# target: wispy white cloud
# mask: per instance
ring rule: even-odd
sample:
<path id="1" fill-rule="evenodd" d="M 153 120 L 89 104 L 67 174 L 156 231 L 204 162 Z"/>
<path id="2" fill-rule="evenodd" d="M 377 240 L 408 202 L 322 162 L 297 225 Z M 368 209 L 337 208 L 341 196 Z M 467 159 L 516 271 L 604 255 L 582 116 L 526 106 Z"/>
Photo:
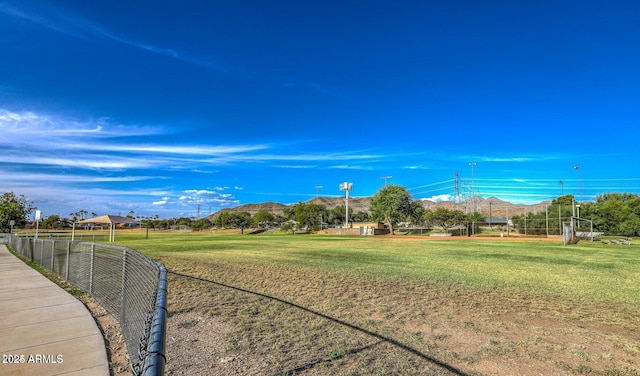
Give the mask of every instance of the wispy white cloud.
<path id="1" fill-rule="evenodd" d="M 106 119 L 84 122 L 53 115 L 41 114 L 30 112 L 15 112 L 0 108 L 0 146 L 10 151 L 3 160 L 4 163 L 55 166 L 63 168 L 110 169 L 125 169 L 144 168 L 161 166 L 178 169 L 195 168 L 209 164 L 226 164 L 238 161 L 256 160 L 242 155 L 270 148 L 270 145 L 263 144 L 251 145 L 198 145 L 136 144 L 135 140 L 142 135 L 152 136 L 164 134 L 164 129 L 145 126 L 140 128 L 134 125 L 110 124 Z M 194 156 L 212 157 L 207 161 Z"/>
<path id="2" fill-rule="evenodd" d="M 410 165 L 402 167 L 403 169 L 414 170 L 429 170 L 433 168 L 427 166 L 421 165 Z"/>
<path id="3" fill-rule="evenodd" d="M 80 121 L 53 115 L 30 112 L 14 112 L 0 108 L 0 146 L 17 152 L 7 154 L 4 163 L 50 166 L 62 168 L 118 170 L 143 169 L 154 167 L 167 170 L 196 170 L 203 171 L 209 166 L 224 166 L 236 164 L 252 164 L 274 162 L 285 162 L 274 165 L 280 168 L 300 169 L 320 168 L 327 163 L 332 164 L 324 168 L 372 170 L 371 165 L 362 164 L 395 157 L 379 153 L 356 151 L 304 153 L 289 152 L 293 149 L 288 144 L 285 152 L 279 153 L 281 146 L 269 144 L 214 145 L 183 145 L 155 143 L 140 144 L 136 142 L 140 135 L 154 136 L 164 134 L 164 129 L 147 126 L 138 127 L 134 125 L 112 124 L 106 118 L 95 121 Z"/>
<path id="4" fill-rule="evenodd" d="M 437 156 L 437 160 L 447 159 L 462 162 L 466 165 L 470 162 L 485 163 L 524 163 L 546 161 L 553 161 L 567 158 L 568 156 L 561 153 L 551 152 L 553 153 L 545 152 L 535 153 L 511 152 L 500 151 L 498 155 L 475 155 L 461 154 L 441 155 Z"/>
<path id="5" fill-rule="evenodd" d="M 373 170 L 373 168 L 368 166 L 355 165 L 351 165 L 343 164 L 341 165 L 334 165 L 327 167 L 330 169 L 339 169 L 358 170 Z"/>
<path id="6" fill-rule="evenodd" d="M 28 183 L 48 182 L 48 184 L 56 184 L 65 185 L 69 183 L 108 183 L 131 182 L 137 182 L 151 180 L 160 180 L 167 178 L 163 176 L 109 176 L 87 175 L 60 173 L 56 174 L 49 173 L 29 172 L 25 172 L 20 174 L 16 174 L 15 171 L 11 171 L 7 169 L 0 169 L 0 175 L 11 176 L 11 180 L 13 184 Z"/>
<path id="7" fill-rule="evenodd" d="M 141 156 L 136 158 L 132 158 L 106 155 L 92 155 L 88 154 L 78 155 L 68 155 L 64 157 L 50 157 L 46 156 L 46 151 L 41 150 L 20 154 L 10 153 L 3 156 L 2 163 L 6 165 L 11 166 L 15 169 L 23 168 L 25 165 L 38 166 L 61 169 L 89 169 L 93 170 L 97 169 L 112 170 L 142 169 L 156 166 L 159 160 L 153 160 Z"/>
<path id="8" fill-rule="evenodd" d="M 4 13 L 12 17 L 28 21 L 51 30 L 84 40 L 93 40 L 97 38 L 103 38 L 117 43 L 178 60 L 223 72 L 227 72 L 228 68 L 215 61 L 202 59 L 194 56 L 183 54 L 171 48 L 162 47 L 149 43 L 137 40 L 117 33 L 88 19 L 70 11 L 59 8 L 48 8 L 32 9 L 20 8 L 4 3 L 0 3 L 0 12 Z"/>
<path id="9" fill-rule="evenodd" d="M 382 154 L 377 154 L 361 153 L 358 151 L 349 151 L 345 152 L 329 152 L 307 153 L 296 153 L 266 154 L 244 155 L 240 155 L 233 158 L 238 161 L 246 160 L 249 159 L 253 161 L 257 160 L 264 161 L 335 161 L 358 160 L 375 160 L 387 157 L 389 157 Z"/>
<path id="10" fill-rule="evenodd" d="M 52 30 L 72 36 L 84 39 L 86 39 L 76 31 L 72 30 L 72 26 L 68 22 L 64 20 L 64 17 L 56 17 L 55 13 L 49 17 L 45 17 L 34 12 L 21 9 L 3 2 L 0 5 L 0 12 L 10 16 L 16 18 L 31 22 Z"/>
<path id="11" fill-rule="evenodd" d="M 477 160 L 481 162 L 515 162 L 513 163 L 520 162 L 529 162 L 535 160 L 533 157 L 493 157 L 485 156 L 487 157 L 478 158 Z"/>
<path id="12" fill-rule="evenodd" d="M 30 111 L 20 112 L 15 112 L 0 108 L 0 135 L 6 140 L 13 142 L 28 142 L 32 144 L 36 141 L 44 139 L 49 140 L 53 138 L 67 138 L 75 136 L 89 138 L 128 137 L 165 133 L 157 128 L 143 127 L 132 125 L 126 126 L 108 123 L 106 119 L 93 120 L 84 122 L 53 115 L 39 114 Z M 73 143 L 65 142 L 65 147 L 73 147 Z"/>
<path id="13" fill-rule="evenodd" d="M 185 146 L 163 145 L 130 145 L 112 144 L 88 145 L 78 143 L 74 144 L 68 144 L 69 147 L 81 149 L 120 152 L 135 152 L 144 153 L 167 154 L 190 155 L 223 155 L 248 152 L 266 149 L 271 146 L 265 144 L 249 145 L 226 145 L 204 146 Z"/>
<path id="14" fill-rule="evenodd" d="M 318 167 L 318 165 L 274 165 L 273 167 L 277 168 L 290 169 L 313 169 Z"/>

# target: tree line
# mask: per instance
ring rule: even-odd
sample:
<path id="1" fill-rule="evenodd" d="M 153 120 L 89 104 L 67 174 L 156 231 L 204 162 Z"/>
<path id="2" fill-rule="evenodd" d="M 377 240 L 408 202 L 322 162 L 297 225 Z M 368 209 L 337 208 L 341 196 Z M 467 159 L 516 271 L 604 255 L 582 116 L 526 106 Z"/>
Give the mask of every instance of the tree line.
<path id="1" fill-rule="evenodd" d="M 533 235 L 561 232 L 562 222 L 573 216 L 577 216 L 593 221 L 594 231 L 612 235 L 633 236 L 640 236 L 640 195 L 627 193 L 607 193 L 597 197 L 594 202 L 582 203 L 576 208 L 574 195 L 565 195 L 554 199 L 544 212 L 532 213 L 511 217 L 517 231 Z M 135 216 L 131 210 L 126 217 L 137 219 L 144 227 L 163 230 L 167 229 L 186 228 L 197 230 L 204 230 L 215 226 L 219 228 L 240 228 L 243 233 L 245 228 L 271 228 L 278 227 L 285 231 L 315 231 L 331 226 L 345 225 L 346 217 L 346 206 L 329 208 L 321 204 L 299 202 L 285 208 L 282 215 L 276 215 L 266 210 L 259 211 L 253 215 L 247 212 L 222 211 L 212 220 L 208 218 L 193 219 L 186 217 L 166 219 L 159 219 L 157 215 L 152 217 Z M 381 222 L 393 233 L 399 225 L 406 224 L 436 227 L 447 233 L 455 228 L 464 227 L 469 230 L 469 224 L 483 223 L 485 219 L 479 212 L 467 213 L 455 209 L 439 208 L 433 210 L 425 209 L 420 200 L 414 200 L 404 186 L 388 185 L 377 192 L 371 200 L 370 212 L 355 212 L 349 207 L 349 222 Z M 22 195 L 18 196 L 11 191 L 0 196 L 0 232 L 8 232 L 11 226 L 9 221 L 14 221 L 14 228 L 28 227 L 30 214 L 36 209 L 35 205 Z M 41 228 L 53 229 L 71 227 L 72 223 L 85 218 L 89 213 L 82 210 L 70 214 L 70 218 L 63 218 L 54 214 L 42 219 Z M 94 218 L 97 213 L 90 213 Z"/>
<path id="2" fill-rule="evenodd" d="M 640 236 L 640 196 L 636 194 L 624 193 L 607 193 L 597 197 L 593 202 L 576 203 L 574 195 L 565 195 L 554 199 L 544 212 L 526 214 L 512 217 L 513 224 L 519 232 L 526 232 L 533 235 L 541 235 L 549 232 L 554 234 L 561 233 L 562 222 L 568 222 L 571 217 L 577 217 L 592 221 L 594 231 L 601 232 L 608 235 L 633 236 Z"/>

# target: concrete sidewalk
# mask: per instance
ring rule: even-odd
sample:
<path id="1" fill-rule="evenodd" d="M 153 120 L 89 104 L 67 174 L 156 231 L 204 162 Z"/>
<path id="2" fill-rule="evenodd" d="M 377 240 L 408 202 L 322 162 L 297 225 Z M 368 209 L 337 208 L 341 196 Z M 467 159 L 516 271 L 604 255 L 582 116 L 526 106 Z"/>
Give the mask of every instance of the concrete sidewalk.
<path id="1" fill-rule="evenodd" d="M 0 375 L 109 375 L 108 363 L 104 339 L 91 314 L 81 302 L 10 253 L 4 245 L 0 245 Z"/>

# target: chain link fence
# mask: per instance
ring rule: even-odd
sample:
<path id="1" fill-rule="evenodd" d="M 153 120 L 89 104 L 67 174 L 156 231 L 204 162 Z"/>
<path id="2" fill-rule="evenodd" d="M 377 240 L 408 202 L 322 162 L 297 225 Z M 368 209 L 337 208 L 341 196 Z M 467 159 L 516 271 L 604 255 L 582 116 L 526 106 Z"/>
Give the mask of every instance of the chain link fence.
<path id="1" fill-rule="evenodd" d="M 49 270 L 87 292 L 91 295 L 120 322 L 124 337 L 132 364 L 133 375 L 163 375 L 165 359 L 166 297 L 167 292 L 166 271 L 164 266 L 153 261 L 135 250 L 126 247 L 97 243 L 63 240 L 26 238 L 5 235 L 0 240 L 10 245 L 17 253 Z"/>

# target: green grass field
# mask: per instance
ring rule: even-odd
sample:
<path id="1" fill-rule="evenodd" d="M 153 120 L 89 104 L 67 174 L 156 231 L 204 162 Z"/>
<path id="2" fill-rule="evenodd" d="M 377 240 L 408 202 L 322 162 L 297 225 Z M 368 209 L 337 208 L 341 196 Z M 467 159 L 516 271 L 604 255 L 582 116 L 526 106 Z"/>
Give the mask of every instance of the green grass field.
<path id="1" fill-rule="evenodd" d="M 638 375 L 640 365 L 640 241 L 631 246 L 584 242 L 569 246 L 543 240 L 525 241 L 432 240 L 423 238 L 341 237 L 298 235 L 213 235 L 209 233 L 170 234 L 153 232 L 147 240 L 142 233 L 118 233 L 118 243 L 134 248 L 165 264 L 170 272 L 169 312 L 177 322 L 184 313 L 195 312 L 232 325 L 226 336 L 226 351 L 259 358 L 266 374 L 567 374 Z M 192 324 L 175 322 L 182 329 Z M 184 275 L 200 277 L 197 281 Z"/>

